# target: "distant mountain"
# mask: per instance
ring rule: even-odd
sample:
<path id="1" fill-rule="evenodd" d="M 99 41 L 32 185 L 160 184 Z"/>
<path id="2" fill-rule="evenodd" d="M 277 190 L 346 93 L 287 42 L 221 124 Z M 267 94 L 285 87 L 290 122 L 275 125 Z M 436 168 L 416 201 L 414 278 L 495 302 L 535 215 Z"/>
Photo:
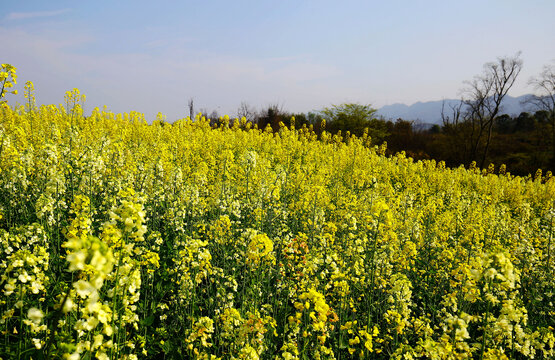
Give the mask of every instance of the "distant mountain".
<path id="1" fill-rule="evenodd" d="M 378 110 L 377 114 L 387 119 L 395 120 L 399 118 L 416 121 L 425 124 L 442 124 L 441 113 L 443 100 L 437 100 L 439 101 L 419 102 L 409 106 L 404 104 L 394 104 L 384 106 Z M 507 95 L 503 100 L 501 114 L 517 115 L 527 110 L 526 106 L 521 104 L 524 99 L 530 95 L 524 95 L 517 97 L 512 97 Z M 458 104 L 460 100 L 452 99 L 445 99 L 445 109 L 448 115 L 451 107 Z"/>

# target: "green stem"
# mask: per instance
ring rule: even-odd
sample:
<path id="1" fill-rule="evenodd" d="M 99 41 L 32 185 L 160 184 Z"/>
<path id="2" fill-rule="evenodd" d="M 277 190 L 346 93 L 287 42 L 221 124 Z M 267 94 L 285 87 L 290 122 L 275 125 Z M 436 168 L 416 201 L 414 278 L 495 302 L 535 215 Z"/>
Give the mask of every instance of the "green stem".
<path id="1" fill-rule="evenodd" d="M 489 318 L 490 306 L 490 302 L 488 301 L 486 309 L 486 312 L 482 327 L 483 327 L 482 346 L 481 344 L 480 360 L 483 360 L 486 345 L 487 335 L 487 329 Z M 491 288 L 491 280 L 488 287 L 489 288 Z"/>
<path id="2" fill-rule="evenodd" d="M 547 261 L 546 266 L 548 274 L 551 273 L 552 270 L 550 266 L 551 258 L 551 244 L 553 236 L 553 216 L 551 216 L 550 227 L 550 231 L 547 249 Z"/>
<path id="3" fill-rule="evenodd" d="M 111 340 L 114 341 L 115 329 L 115 317 L 117 306 L 117 299 L 119 280 L 119 275 L 121 264 L 123 257 L 123 240 L 120 246 L 120 252 L 116 272 L 115 283 L 115 287 L 113 296 L 112 309 L 112 319 L 111 323 L 112 329 L 112 333 Z M 115 352 L 118 353 L 118 348 L 119 347 L 115 346 Z M 112 352 L 112 359 L 114 359 L 114 352 Z M 119 334 L 119 327 L 118 332 Z M 121 316 L 120 319 L 121 321 Z M 115 344 L 118 345 L 120 344 Z"/>
<path id="4" fill-rule="evenodd" d="M 374 297 L 375 272 L 375 256 L 377 244 L 377 239 L 379 232 L 379 227 L 380 223 L 378 219 L 378 222 L 376 228 L 373 235 L 373 240 L 371 258 L 371 264 L 370 279 L 371 283 L 370 288 L 370 296 L 366 298 L 368 299 L 368 308 L 367 329 L 369 330 L 372 323 L 372 313 L 371 309 L 373 305 Z"/>
<path id="5" fill-rule="evenodd" d="M 23 332 L 23 315 L 24 317 L 23 311 L 21 306 L 20 310 L 19 323 L 19 328 L 18 355 L 18 359 L 20 359 L 22 353 L 21 350 L 22 340 L 26 339 L 25 338 Z M 23 302 L 23 287 L 20 287 L 19 292 L 19 298 L 20 302 Z"/>

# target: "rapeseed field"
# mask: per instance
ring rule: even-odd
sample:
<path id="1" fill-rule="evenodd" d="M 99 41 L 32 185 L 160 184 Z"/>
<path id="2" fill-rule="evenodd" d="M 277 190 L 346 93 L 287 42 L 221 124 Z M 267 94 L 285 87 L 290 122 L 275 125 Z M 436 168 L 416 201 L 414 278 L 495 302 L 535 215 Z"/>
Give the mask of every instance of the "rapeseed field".
<path id="1" fill-rule="evenodd" d="M 0 105 L 0 358 L 7 359 L 451 359 L 555 359 L 555 240 L 555 182 L 550 173 L 527 178 L 511 176 L 502 169 L 450 168 L 433 161 L 415 162 L 401 154 L 386 158 L 384 146 L 373 146 L 370 138 L 323 134 L 319 140 L 311 130 L 282 127 L 278 132 L 255 128 L 244 120 L 223 117 L 215 128 L 203 117 L 166 123 L 161 116 L 150 125 L 140 113 L 115 114 L 98 108 L 85 118 L 78 89 L 67 93 L 65 104 L 36 107 L 31 82 L 25 86 L 26 105 Z M 9 81 L 10 71 L 4 67 L 2 81 Z"/>

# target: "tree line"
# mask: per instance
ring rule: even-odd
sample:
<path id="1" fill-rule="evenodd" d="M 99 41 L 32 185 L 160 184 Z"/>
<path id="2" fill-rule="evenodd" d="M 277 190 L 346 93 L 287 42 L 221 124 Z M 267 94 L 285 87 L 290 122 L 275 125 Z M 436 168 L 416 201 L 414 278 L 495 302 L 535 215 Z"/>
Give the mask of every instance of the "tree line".
<path id="1" fill-rule="evenodd" d="M 344 136 L 354 135 L 361 136 L 366 132 L 375 146 L 387 143 L 387 152 L 391 154 L 403 151 L 415 160 L 428 159 L 443 161 L 450 167 L 471 166 L 482 168 L 504 168 L 516 175 L 534 174 L 538 169 L 555 172 L 555 63 L 545 66 L 540 74 L 528 81 L 535 91 L 526 101 L 531 111 L 512 116 L 503 113 L 502 102 L 522 70 L 523 63 L 519 53 L 510 57 L 503 57 L 484 65 L 483 72 L 464 84 L 458 104 L 442 108 L 442 124 L 427 126 L 408 119 L 387 119 L 377 116 L 377 110 L 368 104 L 348 104 L 334 105 L 316 112 L 302 113 L 285 112 L 279 105 L 272 105 L 260 111 L 256 111 L 246 103 L 242 103 L 237 112 L 237 118 L 243 118 L 261 128 L 270 127 L 277 132 L 281 124 L 298 128 L 309 127 L 317 134 L 325 131 Z M 217 124 L 218 115 L 204 113 Z M 192 99 L 189 103 L 190 114 L 194 113 Z"/>

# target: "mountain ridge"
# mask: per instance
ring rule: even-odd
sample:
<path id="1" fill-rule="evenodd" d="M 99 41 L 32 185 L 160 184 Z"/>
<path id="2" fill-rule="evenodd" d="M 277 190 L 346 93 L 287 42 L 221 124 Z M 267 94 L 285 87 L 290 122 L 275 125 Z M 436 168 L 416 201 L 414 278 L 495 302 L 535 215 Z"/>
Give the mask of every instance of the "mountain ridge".
<path id="1" fill-rule="evenodd" d="M 411 105 L 399 103 L 384 106 L 378 109 L 376 114 L 387 119 L 395 120 L 399 118 L 406 120 L 416 121 L 421 123 L 438 124 L 442 125 L 441 111 L 443 103 L 445 102 L 445 111 L 450 112 L 450 106 L 458 105 L 461 99 L 443 99 L 445 100 L 425 101 L 426 102 L 419 101 Z M 514 97 L 508 95 L 503 99 L 502 108 L 499 115 L 503 114 L 516 115 L 528 110 L 528 106 L 522 102 L 531 94 L 522 95 Z"/>

